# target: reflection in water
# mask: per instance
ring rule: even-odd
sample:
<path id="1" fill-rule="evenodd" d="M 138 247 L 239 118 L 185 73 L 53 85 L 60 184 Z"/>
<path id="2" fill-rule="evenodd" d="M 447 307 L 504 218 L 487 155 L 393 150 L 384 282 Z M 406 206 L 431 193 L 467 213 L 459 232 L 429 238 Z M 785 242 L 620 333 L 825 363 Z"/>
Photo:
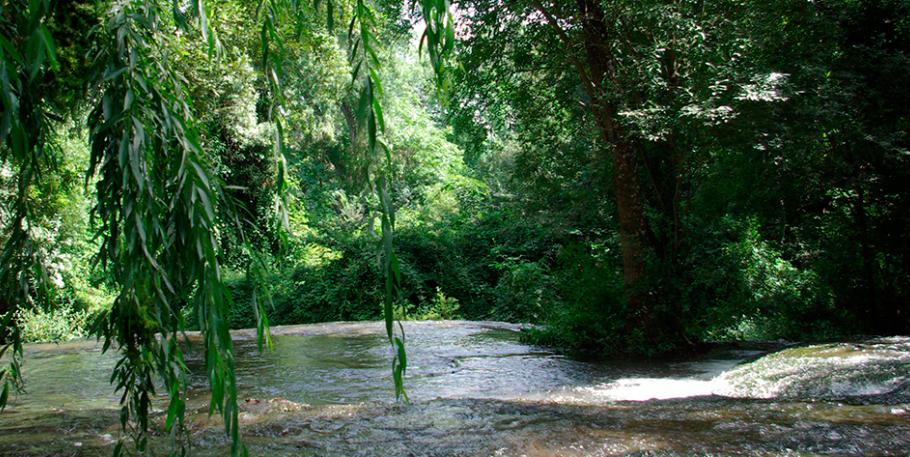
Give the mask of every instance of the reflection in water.
<path id="1" fill-rule="evenodd" d="M 907 417 L 910 339 L 900 338 L 785 350 L 744 365 L 760 352 L 724 349 L 684 363 L 596 364 L 572 360 L 519 342 L 517 326 L 499 323 L 407 323 L 409 359 L 407 386 L 414 405 L 395 404 L 390 376 L 390 356 L 381 323 L 340 323 L 275 328 L 275 348 L 260 355 L 249 331 L 236 332 L 237 372 L 242 397 L 241 422 L 252 455 L 468 455 L 827 455 L 904 455 L 910 451 L 910 422 Z M 0 419 L 0 455 L 108 455 L 118 434 L 116 397 L 106 383 L 115 358 L 101 355 L 94 341 L 59 345 L 34 345 L 27 348 L 28 395 L 17 397 Z M 201 353 L 190 352 L 191 390 L 188 413 L 192 440 L 199 455 L 223 455 L 227 445 L 217 418 L 208 418 Z"/>

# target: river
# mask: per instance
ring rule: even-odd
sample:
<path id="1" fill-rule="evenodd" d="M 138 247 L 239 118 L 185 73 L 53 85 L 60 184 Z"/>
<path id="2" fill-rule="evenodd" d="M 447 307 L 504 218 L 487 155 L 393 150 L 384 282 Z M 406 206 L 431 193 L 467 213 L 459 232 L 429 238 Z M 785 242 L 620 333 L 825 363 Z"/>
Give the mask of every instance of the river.
<path id="1" fill-rule="evenodd" d="M 275 327 L 273 350 L 259 353 L 250 331 L 235 331 L 242 432 L 252 456 L 586 456 L 741 455 L 745 456 L 910 455 L 910 338 L 896 337 L 784 349 L 774 345 L 720 348 L 689 360 L 633 363 L 592 363 L 575 360 L 520 342 L 518 326 L 504 323 L 447 321 L 443 322 L 406 322 L 409 364 L 406 382 L 411 404 L 395 403 L 390 372 L 390 355 L 382 323 L 338 323 Z M 109 456 L 119 435 L 117 396 L 107 381 L 116 358 L 101 354 L 98 342 L 85 340 L 61 344 L 27 345 L 25 371 L 28 393 L 16 396 L 0 417 L 0 456 Z M 208 418 L 206 383 L 198 352 L 190 352 L 189 429 L 195 455 L 226 455 L 229 447 L 218 417 Z M 152 440 L 159 453 L 167 451 L 166 436 Z M 160 423 L 164 414 L 159 408 L 155 420 Z"/>

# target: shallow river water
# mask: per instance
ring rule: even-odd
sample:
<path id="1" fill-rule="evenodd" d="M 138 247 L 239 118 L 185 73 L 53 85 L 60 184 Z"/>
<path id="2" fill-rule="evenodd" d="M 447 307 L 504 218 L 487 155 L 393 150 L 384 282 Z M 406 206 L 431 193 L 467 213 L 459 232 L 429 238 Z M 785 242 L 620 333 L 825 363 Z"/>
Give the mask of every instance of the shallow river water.
<path id="1" fill-rule="evenodd" d="M 249 331 L 235 332 L 243 435 L 252 456 L 562 456 L 725 455 L 773 456 L 852 455 L 910 455 L 910 338 L 898 337 L 785 349 L 766 355 L 772 348 L 722 349 L 682 362 L 604 364 L 577 361 L 520 342 L 517 325 L 488 322 L 407 322 L 409 366 L 406 382 L 411 404 L 396 404 L 392 391 L 389 350 L 381 323 L 336 323 L 273 328 L 274 350 L 260 354 Z M 17 396 L 0 416 L 0 456 L 62 455 L 109 455 L 119 435 L 117 397 L 107 382 L 115 357 L 102 355 L 96 341 L 79 341 L 58 345 L 28 345 L 25 372 L 28 393 Z M 197 352 L 188 358 L 192 374 L 188 418 L 194 454 L 217 456 L 229 452 L 218 417 L 209 419 L 204 377 Z M 152 441 L 160 453 L 167 451 L 167 438 Z"/>

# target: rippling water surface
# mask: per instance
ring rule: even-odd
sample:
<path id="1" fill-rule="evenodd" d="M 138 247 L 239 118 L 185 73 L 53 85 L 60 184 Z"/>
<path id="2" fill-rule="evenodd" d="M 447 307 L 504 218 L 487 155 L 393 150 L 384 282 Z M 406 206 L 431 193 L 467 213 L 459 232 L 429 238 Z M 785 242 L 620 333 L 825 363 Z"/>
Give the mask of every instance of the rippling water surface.
<path id="1" fill-rule="evenodd" d="M 407 322 L 409 369 L 406 382 L 412 405 L 395 404 L 392 392 L 389 351 L 381 323 L 337 323 L 274 328 L 274 350 L 260 354 L 249 331 L 235 333 L 241 399 L 241 424 L 251 455 L 276 456 L 398 456 L 771 455 L 910 455 L 910 339 L 900 337 L 788 349 L 765 355 L 769 350 L 723 349 L 692 360 L 655 363 L 594 364 L 572 360 L 520 342 L 517 325 L 487 322 Z M 28 394 L 18 396 L 0 417 L 0 455 L 109 455 L 118 436 L 117 397 L 107 382 L 115 358 L 100 355 L 100 346 L 91 340 L 57 345 L 31 345 L 26 349 Z M 190 433 L 197 455 L 224 455 L 228 448 L 217 418 L 207 418 L 206 382 L 198 354 L 191 354 Z M 153 440 L 161 454 L 168 449 L 166 437 Z"/>

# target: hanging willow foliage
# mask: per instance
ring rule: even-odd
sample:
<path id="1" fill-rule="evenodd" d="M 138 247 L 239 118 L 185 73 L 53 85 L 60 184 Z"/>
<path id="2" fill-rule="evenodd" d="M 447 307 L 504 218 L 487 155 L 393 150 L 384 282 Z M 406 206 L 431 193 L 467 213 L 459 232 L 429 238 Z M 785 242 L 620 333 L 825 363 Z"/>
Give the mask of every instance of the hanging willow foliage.
<path id="1" fill-rule="evenodd" d="M 205 365 L 211 391 L 210 414 L 221 413 L 234 456 L 247 453 L 240 439 L 234 357 L 229 329 L 232 297 L 222 278 L 219 232 L 232 229 L 241 239 L 248 224 L 227 193 L 202 145 L 193 104 L 172 56 L 174 32 L 200 37 L 212 58 L 217 58 L 221 47 L 215 30 L 209 26 L 209 7 L 201 0 L 186 2 L 158 0 L 114 0 L 104 22 L 93 30 L 95 72 L 88 78 L 94 105 L 88 120 L 91 154 L 86 183 L 95 182 L 97 199 L 91 215 L 101 244 L 96 260 L 118 285 L 119 291 L 103 326 L 104 351 L 117 351 L 120 357 L 110 379 L 121 396 L 120 422 L 124 432 L 113 453 L 149 454 L 149 413 L 159 379 L 169 397 L 165 425 L 174 451 L 184 455 L 189 448 L 184 426 L 187 371 L 180 339 L 183 329 L 182 310 L 189 306 L 196 313 L 203 338 Z M 54 170 L 53 124 L 62 121 L 40 90 L 57 68 L 55 43 L 45 23 L 53 10 L 49 0 L 3 2 L 0 8 L 0 98 L 3 110 L 0 120 L 0 163 L 10 164 L 19 177 L 12 219 L 4 229 L 7 236 L 0 257 L 0 357 L 11 348 L 10 363 L 0 370 L 0 410 L 6 405 L 11 391 L 21 388 L 22 345 L 15 319 L 17 310 L 28 307 L 46 291 L 47 278 L 34 254 L 38 250 L 29 236 L 29 191 L 42 174 Z M 377 7 L 365 0 L 354 1 L 347 35 L 354 82 L 361 85 L 361 120 L 367 127 L 368 158 L 379 164 L 374 182 L 382 208 L 382 259 L 385 278 L 385 325 L 394 356 L 392 367 L 396 397 L 406 399 L 403 378 L 407 366 L 403 327 L 395 333 L 392 309 L 398 290 L 399 268 L 393 247 L 394 211 L 389 191 L 393 150 L 383 139 L 386 126 L 382 111 L 381 52 Z M 263 56 L 260 70 L 269 84 L 272 102 L 269 119 L 274 127 L 274 159 L 278 165 L 276 213 L 286 226 L 286 162 L 284 158 L 284 98 L 281 89 L 283 48 L 279 20 L 290 16 L 299 36 L 307 16 L 321 13 L 321 1 L 261 0 L 257 12 Z M 421 1 L 421 11 L 428 25 L 424 38 L 440 82 L 445 55 L 452 50 L 452 24 L 447 2 Z M 267 315 L 268 291 L 263 287 L 266 265 L 248 242 L 243 248 L 253 260 L 249 268 L 260 348 L 270 346 Z M 327 0 L 324 12 L 329 29 L 342 13 L 337 4 Z"/>
<path id="2" fill-rule="evenodd" d="M 180 25 L 180 21 L 168 25 L 160 4 L 150 1 L 114 4 L 107 22 L 97 32 L 99 72 L 94 79 L 99 89 L 98 103 L 89 117 L 91 152 L 89 176 L 97 176 L 97 203 L 93 211 L 101 240 L 100 263 L 121 286 L 104 329 L 105 350 L 115 346 L 121 355 L 111 379 L 122 396 L 121 426 L 131 434 L 138 453 L 146 452 L 150 397 L 155 394 L 154 375 L 163 380 L 169 399 L 165 428 L 177 439 L 183 423 L 187 371 L 177 338 L 183 327 L 181 309 L 191 305 L 197 316 L 204 342 L 205 364 L 211 390 L 210 414 L 217 411 L 223 415 L 226 433 L 232 438 L 232 456 L 240 453 L 234 359 L 229 331 L 231 295 L 223 281 L 219 255 L 219 223 L 238 219 L 202 147 L 193 111 L 181 77 L 170 64 L 168 35 L 159 30 Z M 205 31 L 205 7 L 199 4 L 191 13 Z M 115 455 L 122 449 L 122 440 L 116 448 Z M 232 228 L 243 230 L 239 223 Z"/>
<path id="3" fill-rule="evenodd" d="M 437 89 L 447 90 L 446 65 L 449 57 L 454 50 L 455 40 L 454 20 L 451 10 L 449 0 L 416 0 L 422 17 L 426 26 L 420 41 L 419 50 L 426 48 L 436 79 Z"/>
<path id="4" fill-rule="evenodd" d="M 348 29 L 348 38 L 351 63 L 353 64 L 353 80 L 357 81 L 362 70 L 364 75 L 362 79 L 361 106 L 366 107 L 361 111 L 367 127 L 367 140 L 369 159 L 386 164 L 378 171 L 375 185 L 381 206 L 382 253 L 381 260 L 385 286 L 383 302 L 383 311 L 387 336 L 393 349 L 392 366 L 393 380 L 396 398 L 407 400 L 403 379 L 407 366 L 407 361 L 404 342 L 406 337 L 399 321 L 399 333 L 395 335 L 393 306 L 399 294 L 400 275 L 397 257 L 394 248 L 394 211 L 388 186 L 392 171 L 391 147 L 384 141 L 385 123 L 382 108 L 383 89 L 380 77 L 381 63 L 379 58 L 381 47 L 376 35 L 377 20 L 375 10 L 363 0 L 357 0 L 354 13 Z"/>
<path id="5" fill-rule="evenodd" d="M 34 209 L 29 198 L 31 190 L 42 174 L 53 172 L 59 151 L 54 145 L 53 126 L 60 118 L 42 96 L 49 74 L 58 68 L 54 42 L 46 25 L 51 6 L 49 0 L 34 0 L 30 2 L 4 2 L 0 7 L 0 108 L 0 164 L 9 164 L 17 173 L 15 198 L 8 203 L 11 216 L 3 228 L 6 238 L 0 253 L 0 358 L 8 354 L 9 363 L 0 369 L 0 411 L 4 410 L 11 392 L 22 389 L 21 364 L 23 350 L 20 333 L 16 321 L 16 311 L 21 308 L 32 308 L 36 302 L 47 298 L 49 293 L 48 276 L 40 257 L 41 246 L 31 237 Z"/>

